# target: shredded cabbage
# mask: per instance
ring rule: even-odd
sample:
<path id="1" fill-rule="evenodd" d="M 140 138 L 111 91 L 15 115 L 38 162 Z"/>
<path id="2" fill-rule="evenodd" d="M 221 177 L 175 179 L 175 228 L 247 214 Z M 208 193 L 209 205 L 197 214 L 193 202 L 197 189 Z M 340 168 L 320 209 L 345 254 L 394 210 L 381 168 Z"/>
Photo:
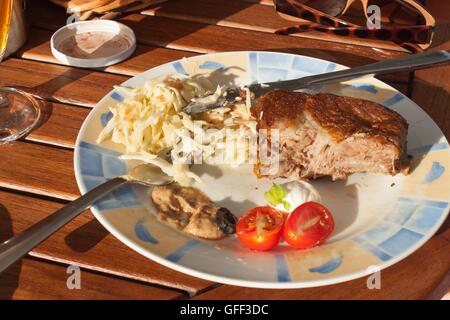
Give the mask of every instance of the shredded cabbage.
<path id="1" fill-rule="evenodd" d="M 126 98 L 121 102 L 109 107 L 112 117 L 97 138 L 97 143 L 101 143 L 109 139 L 116 143 L 124 145 L 126 149 L 121 159 L 132 160 L 138 160 L 158 166 L 164 172 L 181 184 L 188 185 L 192 180 L 200 182 L 200 178 L 189 170 L 189 161 L 180 161 L 199 154 L 205 162 L 213 164 L 217 156 L 224 156 L 231 165 L 238 165 L 246 161 L 237 156 L 246 144 L 241 141 L 247 138 L 249 134 L 256 134 L 256 123 L 250 113 L 249 100 L 206 112 L 195 117 L 185 114 L 182 110 L 188 103 L 213 91 L 210 83 L 204 76 L 188 77 L 176 74 L 161 81 L 148 81 L 143 87 L 131 88 L 119 87 L 126 92 Z M 219 86 L 215 89 L 214 94 L 208 99 L 218 99 L 223 93 L 223 88 Z M 218 132 L 227 139 L 226 143 L 214 138 Z M 201 141 L 195 137 L 202 136 Z M 168 161 L 169 154 L 172 161 Z M 180 158 L 180 153 L 185 156 Z"/>
<path id="2" fill-rule="evenodd" d="M 184 80 L 178 79 L 170 79 L 163 82 L 157 82 L 151 81 L 147 82 L 145 86 L 129 90 L 129 94 L 124 101 L 109 108 L 113 116 L 98 137 L 97 143 L 100 143 L 111 137 L 113 142 L 123 144 L 126 148 L 126 153 L 141 152 L 157 153 L 164 149 L 169 148 L 176 143 L 176 130 L 183 127 L 183 116 L 181 111 L 188 101 L 196 96 L 205 94 L 207 92 L 195 82 L 188 79 Z"/>

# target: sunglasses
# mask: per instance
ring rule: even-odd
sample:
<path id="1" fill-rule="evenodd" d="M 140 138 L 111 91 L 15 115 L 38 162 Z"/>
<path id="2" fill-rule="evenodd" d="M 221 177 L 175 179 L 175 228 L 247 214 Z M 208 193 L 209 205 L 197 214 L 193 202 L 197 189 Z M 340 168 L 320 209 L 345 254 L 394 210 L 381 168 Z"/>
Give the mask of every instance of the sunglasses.
<path id="1" fill-rule="evenodd" d="M 359 38 L 392 41 L 413 52 L 426 50 L 431 44 L 434 32 L 435 20 L 432 16 L 424 7 L 414 0 L 274 0 L 275 7 L 279 15 L 288 20 L 302 23 L 277 30 L 276 33 L 287 35 L 312 30 L 342 36 L 351 36 Z M 374 12 L 378 12 L 377 17 L 379 18 L 378 25 L 374 24 L 370 15 Z M 362 6 L 363 15 L 354 5 L 359 2 Z M 369 21 L 374 25 L 367 26 Z M 305 24 L 304 20 L 312 22 Z"/>

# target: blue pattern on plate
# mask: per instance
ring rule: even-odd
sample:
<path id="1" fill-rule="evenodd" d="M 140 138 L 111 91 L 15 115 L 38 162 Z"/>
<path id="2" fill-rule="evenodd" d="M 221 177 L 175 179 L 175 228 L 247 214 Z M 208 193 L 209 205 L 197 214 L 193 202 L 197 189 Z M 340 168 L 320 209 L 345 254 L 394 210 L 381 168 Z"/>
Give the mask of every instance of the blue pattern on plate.
<path id="1" fill-rule="evenodd" d="M 84 141 L 81 141 L 79 147 L 80 171 L 87 190 L 89 191 L 98 185 L 107 181 L 107 179 L 125 174 L 127 172 L 127 168 L 124 162 L 118 159 L 120 153 L 88 143 Z M 128 185 L 124 185 L 95 203 L 95 207 L 100 210 L 105 210 L 139 206 L 139 202 L 133 191 L 132 187 Z"/>
<path id="2" fill-rule="evenodd" d="M 84 176 L 84 180 L 87 191 L 89 191 L 93 189 L 97 186 L 105 182 L 106 181 L 103 177 L 87 176 L 88 175 Z M 107 201 L 112 200 L 110 201 L 114 200 L 112 193 L 106 195 L 101 199 Z"/>
<path id="3" fill-rule="evenodd" d="M 288 74 L 288 70 L 279 69 L 271 68 L 259 68 L 258 71 L 258 82 L 269 82 L 281 80 L 285 80 L 286 79 Z"/>
<path id="4" fill-rule="evenodd" d="M 357 236 L 358 237 L 353 238 L 353 240 L 359 244 L 369 252 L 371 253 L 383 261 L 386 261 L 392 258 L 392 256 L 388 254 L 379 248 L 371 244 L 367 241 Z"/>
<path id="5" fill-rule="evenodd" d="M 179 61 L 172 63 L 172 65 L 176 72 L 181 74 L 188 75 L 188 74 L 184 68 L 181 62 Z"/>
<path id="6" fill-rule="evenodd" d="M 153 244 L 157 244 L 159 243 L 158 240 L 153 237 L 145 226 L 143 220 L 139 220 L 136 224 L 135 226 L 135 230 L 134 230 L 137 237 L 142 241 L 148 242 Z"/>
<path id="7" fill-rule="evenodd" d="M 285 257 L 285 255 L 281 253 L 277 253 L 275 254 L 276 264 L 277 276 L 278 282 L 290 282 L 291 280 L 290 274 L 287 265 Z"/>
<path id="8" fill-rule="evenodd" d="M 269 52 L 259 52 L 258 55 L 258 68 L 267 68 L 278 69 L 286 71 L 292 67 L 290 66 L 294 63 L 293 62 L 294 57 L 290 55 L 282 55 L 284 54 L 274 55 L 273 53 Z"/>
<path id="9" fill-rule="evenodd" d="M 298 70 L 312 74 L 318 74 L 326 72 L 330 64 L 327 62 L 306 57 L 298 56 L 296 56 L 293 61 L 292 64 L 291 68 L 295 70 Z M 292 58 L 289 56 L 285 56 L 290 58 Z"/>
<path id="10" fill-rule="evenodd" d="M 415 203 L 419 202 L 423 205 L 426 206 L 430 206 L 439 208 L 446 209 L 449 203 L 444 201 L 440 201 L 427 199 L 421 199 L 404 196 L 400 197 L 399 196 L 399 201 L 406 201 Z"/>
<path id="11" fill-rule="evenodd" d="M 378 91 L 374 85 L 370 84 L 352 84 L 352 87 L 358 90 L 366 91 L 370 93 L 376 94 Z"/>
<path id="12" fill-rule="evenodd" d="M 112 192 L 112 194 L 117 202 L 120 204 L 120 207 L 135 207 L 140 205 L 140 203 L 136 197 L 132 187 L 128 185 L 119 188 Z"/>
<path id="13" fill-rule="evenodd" d="M 89 143 L 85 141 L 81 141 L 79 145 L 80 149 L 81 148 L 87 149 L 100 154 L 106 154 L 109 156 L 113 156 L 117 157 L 121 155 L 121 153 L 117 151 L 102 147 Z"/>
<path id="14" fill-rule="evenodd" d="M 429 172 L 428 173 L 425 177 L 424 179 L 424 183 L 429 183 L 436 180 L 445 172 L 445 168 L 438 162 L 434 161 L 436 162 L 433 162 Z"/>
<path id="15" fill-rule="evenodd" d="M 404 201 L 403 202 L 401 198 L 399 198 L 390 214 L 387 215 L 386 220 L 396 224 L 398 225 L 402 225 L 406 223 L 411 217 L 417 209 L 418 208 L 418 204 L 413 202 L 408 201 Z"/>
<path id="16" fill-rule="evenodd" d="M 122 102 L 124 98 L 123 96 L 118 93 L 118 92 L 115 91 L 111 93 L 110 97 L 115 100 L 119 102 Z"/>
<path id="17" fill-rule="evenodd" d="M 332 259 L 325 263 L 319 266 L 315 267 L 309 269 L 310 272 L 315 273 L 326 274 L 332 272 L 338 268 L 342 263 L 343 259 L 343 255 L 341 255 L 337 257 Z"/>
<path id="18" fill-rule="evenodd" d="M 405 96 L 404 95 L 400 93 L 397 93 L 390 98 L 386 100 L 382 103 L 385 106 L 390 107 L 397 103 L 405 98 Z"/>
<path id="19" fill-rule="evenodd" d="M 331 72 L 335 70 L 337 66 L 335 63 L 329 63 L 326 68 L 325 72 Z"/>
<path id="20" fill-rule="evenodd" d="M 226 66 L 221 63 L 220 63 L 213 61 L 204 61 L 199 67 L 200 69 L 215 70 L 221 69 L 224 71 L 228 69 Z"/>
<path id="21" fill-rule="evenodd" d="M 440 142 L 442 143 L 437 143 L 435 144 L 422 146 L 410 149 L 408 149 L 408 153 L 410 154 L 414 154 L 427 153 L 427 152 L 440 150 L 449 149 L 449 144 L 446 142 Z"/>
<path id="22" fill-rule="evenodd" d="M 119 159 L 118 156 L 104 156 L 102 159 L 102 166 L 103 176 L 107 178 L 110 178 L 115 177 L 120 174 L 121 175 L 127 173 L 127 168 L 124 162 L 124 161 Z"/>
<path id="23" fill-rule="evenodd" d="M 446 212 L 439 208 L 426 206 L 421 208 L 417 210 L 413 216 L 409 219 L 407 223 L 405 223 L 405 227 L 409 229 L 419 233 L 424 234 L 429 230 L 434 227 L 439 220 L 442 214 Z"/>
<path id="24" fill-rule="evenodd" d="M 82 141 L 80 144 L 80 168 L 82 175 L 88 175 L 98 177 L 112 177 L 121 175 L 126 173 L 126 167 L 124 162 L 118 159 L 119 153 L 115 151 L 104 148 Z"/>
<path id="25" fill-rule="evenodd" d="M 420 199 L 402 196 L 398 200 L 392 212 L 385 217 L 386 221 L 380 223 L 373 228 L 352 239 L 364 246 L 369 251 L 381 259 L 380 253 L 382 253 L 394 256 L 404 252 L 422 238 L 430 229 L 434 227 L 439 220 L 447 211 L 449 204 L 448 202 L 425 199 Z"/>
<path id="26" fill-rule="evenodd" d="M 80 170 L 82 175 L 86 175 L 99 177 L 103 177 L 103 168 L 102 163 L 103 159 L 102 154 L 97 152 L 93 152 L 90 148 L 86 148 L 81 145 L 79 153 L 80 155 Z"/>
<path id="27" fill-rule="evenodd" d="M 103 197 L 103 198 L 95 203 L 94 208 L 101 210 L 110 210 L 122 208 L 138 207 L 140 204 L 137 200 L 131 186 L 125 185 L 115 190 L 113 193 L 112 193 Z M 107 181 L 105 178 L 99 177 L 84 176 L 83 178 L 87 190 L 90 190 L 99 185 Z M 125 194 L 127 198 L 123 202 L 124 196 Z"/>
<path id="28" fill-rule="evenodd" d="M 413 231 L 403 228 L 394 235 L 383 242 L 379 244 L 379 247 L 388 253 L 395 256 L 400 254 L 405 251 L 418 241 L 423 237 L 423 235 Z"/>
<path id="29" fill-rule="evenodd" d="M 249 52 L 249 62 L 250 82 L 267 82 L 299 78 L 314 74 L 322 73 L 328 71 L 334 70 L 336 68 L 336 64 L 322 61 L 307 57 L 294 56 L 287 54 L 274 54 L 270 52 Z M 321 88 L 315 88 L 315 91 L 319 91 Z"/>
<path id="30" fill-rule="evenodd" d="M 367 231 L 366 231 L 359 235 L 359 237 L 364 239 L 368 241 L 370 243 L 376 245 L 380 243 L 397 233 L 401 227 L 397 225 L 390 223 L 384 222 L 380 222 L 382 223 L 379 223 L 375 226 Z"/>
<path id="31" fill-rule="evenodd" d="M 175 251 L 170 254 L 167 257 L 166 255 L 166 259 L 173 262 L 177 262 L 187 253 L 193 248 L 199 244 L 200 242 L 196 240 L 189 240 L 183 245 Z"/>
<path id="32" fill-rule="evenodd" d="M 113 116 L 112 112 L 108 111 L 108 112 L 103 113 L 100 118 L 101 123 L 103 127 L 105 127 L 109 121 L 110 121 Z"/>
<path id="33" fill-rule="evenodd" d="M 292 70 L 289 70 L 287 77 L 287 79 L 296 79 L 305 77 L 310 75 L 310 73 L 302 72 L 304 71 L 299 71 L 291 69 Z"/>
<path id="34" fill-rule="evenodd" d="M 257 53 L 255 52 L 250 52 L 248 56 L 249 60 L 250 81 L 251 83 L 256 82 L 258 77 L 257 74 L 258 67 L 257 65 L 258 63 L 257 58 L 258 60 Z"/>

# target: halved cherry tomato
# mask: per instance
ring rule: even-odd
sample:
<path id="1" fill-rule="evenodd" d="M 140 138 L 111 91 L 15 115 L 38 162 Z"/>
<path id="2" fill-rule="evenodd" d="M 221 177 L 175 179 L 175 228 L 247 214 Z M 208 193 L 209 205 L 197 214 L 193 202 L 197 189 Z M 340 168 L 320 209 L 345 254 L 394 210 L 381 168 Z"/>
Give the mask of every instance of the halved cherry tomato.
<path id="1" fill-rule="evenodd" d="M 236 225 L 236 232 L 239 240 L 251 249 L 264 251 L 273 248 L 279 241 L 283 231 L 284 215 L 283 213 L 269 206 L 263 206 L 254 208 L 239 218 L 239 219 Z"/>
<path id="2" fill-rule="evenodd" d="M 284 238 L 287 243 L 296 248 L 304 249 L 316 246 L 323 242 L 332 232 L 334 228 L 334 220 L 328 209 L 319 203 L 311 201 L 303 204 L 296 208 L 287 218 L 284 227 Z"/>

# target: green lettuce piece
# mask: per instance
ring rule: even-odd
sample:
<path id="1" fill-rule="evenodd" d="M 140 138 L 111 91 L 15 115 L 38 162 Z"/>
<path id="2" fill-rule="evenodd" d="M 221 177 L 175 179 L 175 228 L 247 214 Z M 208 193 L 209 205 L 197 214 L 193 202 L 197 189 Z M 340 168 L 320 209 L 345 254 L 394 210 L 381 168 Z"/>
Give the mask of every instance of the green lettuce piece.
<path id="1" fill-rule="evenodd" d="M 268 191 L 267 190 L 264 194 L 265 199 L 272 205 L 275 207 L 280 204 L 282 204 L 285 210 L 290 210 L 290 204 L 285 200 L 286 194 L 283 188 L 274 182 L 272 186 Z"/>

